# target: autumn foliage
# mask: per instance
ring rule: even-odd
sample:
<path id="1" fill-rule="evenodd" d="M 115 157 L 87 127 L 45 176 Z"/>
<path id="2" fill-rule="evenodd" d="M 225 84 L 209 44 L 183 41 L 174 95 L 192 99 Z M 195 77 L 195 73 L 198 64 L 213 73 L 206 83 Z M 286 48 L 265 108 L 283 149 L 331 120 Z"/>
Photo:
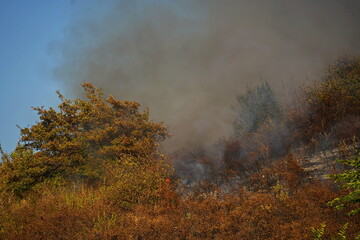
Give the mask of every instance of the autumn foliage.
<path id="1" fill-rule="evenodd" d="M 61 102 L 58 112 L 54 109 L 34 108 L 38 113 L 41 121 L 29 128 L 21 128 L 21 140 L 14 152 L 9 155 L 4 155 L 0 171 L 2 184 L 0 188 L 19 197 L 23 197 L 30 192 L 45 185 L 61 186 L 72 185 L 88 185 L 95 186 L 100 185 L 109 189 L 103 190 L 111 192 L 111 197 L 116 198 L 116 194 L 124 195 L 124 206 L 133 202 L 142 196 L 158 189 L 164 177 L 169 173 L 163 158 L 157 149 L 159 143 L 167 137 L 167 130 L 160 124 L 151 121 L 147 112 L 141 113 L 137 102 L 119 101 L 111 96 L 105 100 L 101 90 L 86 82 L 83 86 L 86 93 L 86 100 L 79 99 L 73 100 L 66 99 L 58 92 Z"/>
<path id="2" fill-rule="evenodd" d="M 360 57 L 345 57 L 339 59 L 333 65 L 329 66 L 322 80 L 313 83 L 313 86 L 307 87 L 305 90 L 303 99 L 298 99 L 301 103 L 302 107 L 290 112 L 289 118 L 291 119 L 290 123 L 304 140 L 309 141 L 316 139 L 320 134 L 331 134 L 333 139 L 340 140 L 347 138 L 351 138 L 360 134 L 360 69 Z"/>
<path id="3" fill-rule="evenodd" d="M 0 165 L 0 239 L 266 239 L 360 239 L 360 229 L 358 192 L 359 132 L 358 124 L 360 100 L 359 58 L 346 58 L 332 65 L 322 81 L 306 89 L 300 102 L 304 104 L 301 108 L 280 106 L 273 91 L 266 82 L 238 97 L 239 111 L 236 117 L 234 135 L 220 140 L 218 156 L 205 150 L 187 150 L 171 155 L 166 155 L 160 151 L 159 144 L 169 136 L 163 124 L 152 122 L 147 111 L 142 112 L 138 103 L 118 100 L 111 96 L 105 99 L 101 90 L 88 83 L 82 84 L 86 94 L 83 99 L 70 100 L 58 93 L 61 102 L 57 109 L 33 108 L 38 112 L 40 120 L 34 126 L 21 128 L 21 138 L 15 150 L 9 154 L 2 153 Z M 333 178 L 338 182 L 313 175 L 304 167 L 306 153 L 315 152 L 323 136 L 334 137 L 332 147 L 339 143 L 352 149 L 345 154 L 339 154 L 339 162 L 350 165 L 341 173 L 338 168 L 332 168 Z M 350 137 L 354 146 L 348 146 Z"/>

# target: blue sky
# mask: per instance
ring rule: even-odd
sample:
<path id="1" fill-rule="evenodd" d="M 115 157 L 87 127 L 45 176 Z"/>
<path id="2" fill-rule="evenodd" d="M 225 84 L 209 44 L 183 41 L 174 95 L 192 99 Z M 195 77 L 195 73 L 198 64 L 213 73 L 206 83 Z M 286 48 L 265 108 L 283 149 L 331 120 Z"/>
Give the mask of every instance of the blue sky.
<path id="1" fill-rule="evenodd" d="M 55 80 L 52 71 L 56 63 L 56 58 L 52 51 L 57 42 L 61 42 L 64 37 L 68 25 L 76 12 L 80 12 L 82 2 L 77 1 L 57 0 L 35 0 L 31 1 L 13 0 L 0 0 L 0 118 L 0 143 L 5 152 L 11 152 L 15 147 L 20 136 L 19 130 L 16 125 L 23 127 L 29 126 L 35 123 L 38 117 L 35 111 L 31 109 L 31 106 L 43 106 L 48 107 L 58 105 L 57 96 L 55 92 L 58 89 L 62 90 L 59 85 Z"/>
<path id="2" fill-rule="evenodd" d="M 55 77 L 54 70 L 61 60 L 63 43 L 72 38 L 74 23 L 79 23 L 83 19 L 90 19 L 94 16 L 101 19 L 101 13 L 108 10 L 113 1 L 105 2 L 94 0 L 0 0 L 0 125 L 0 143 L 3 150 L 8 153 L 12 152 L 20 138 L 20 129 L 16 126 L 29 127 L 38 121 L 38 115 L 31 107 L 45 106 L 45 108 L 56 107 L 59 103 L 56 93 L 58 89 L 68 97 L 66 86 Z"/>

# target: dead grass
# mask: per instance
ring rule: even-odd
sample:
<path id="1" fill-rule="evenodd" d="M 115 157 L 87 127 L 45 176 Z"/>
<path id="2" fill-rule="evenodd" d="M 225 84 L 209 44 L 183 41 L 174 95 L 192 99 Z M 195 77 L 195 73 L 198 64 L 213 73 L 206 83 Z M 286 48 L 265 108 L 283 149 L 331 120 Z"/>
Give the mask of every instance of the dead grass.
<path id="1" fill-rule="evenodd" d="M 164 194 L 164 200 L 154 204 L 145 204 L 139 203 L 129 210 L 121 209 L 108 200 L 107 193 L 99 189 L 95 189 L 82 187 L 64 188 L 60 190 L 43 189 L 42 194 L 34 195 L 20 201 L 7 194 L 1 195 L 0 222 L 0 239 L 7 239 L 298 239 L 312 239 L 311 227 L 317 227 L 325 222 L 327 226 L 325 240 L 335 235 L 344 223 L 349 223 L 348 236 L 353 237 L 360 229 L 359 218 L 346 216 L 346 211 L 336 211 L 326 203 L 341 194 L 332 184 L 317 182 L 305 182 L 306 176 L 295 158 L 291 156 L 275 163 L 271 166 L 263 169 L 259 172 L 262 180 L 262 174 L 271 179 L 255 191 L 244 190 L 241 186 L 230 193 L 225 193 L 218 189 L 208 187 L 209 192 L 203 191 L 189 196 L 179 197 L 171 188 L 167 188 L 168 194 Z"/>

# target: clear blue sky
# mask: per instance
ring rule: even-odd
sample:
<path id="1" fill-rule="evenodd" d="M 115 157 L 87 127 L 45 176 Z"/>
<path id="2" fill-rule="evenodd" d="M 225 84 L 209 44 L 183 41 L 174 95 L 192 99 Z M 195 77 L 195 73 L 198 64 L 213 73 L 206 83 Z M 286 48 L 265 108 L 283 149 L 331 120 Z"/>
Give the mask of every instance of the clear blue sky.
<path id="1" fill-rule="evenodd" d="M 56 106 L 58 102 L 55 91 L 61 88 L 55 80 L 52 71 L 55 64 L 56 57 L 52 53 L 52 48 L 63 39 L 68 26 L 75 13 L 81 12 L 86 4 L 90 4 L 90 1 L 52 0 L 0 0 L 0 142 L 3 149 L 7 152 L 11 152 L 15 147 L 20 136 L 19 130 L 16 126 L 24 127 L 32 125 L 37 121 L 38 117 L 35 111 L 31 109 L 31 106 L 46 106 L 44 107 Z"/>

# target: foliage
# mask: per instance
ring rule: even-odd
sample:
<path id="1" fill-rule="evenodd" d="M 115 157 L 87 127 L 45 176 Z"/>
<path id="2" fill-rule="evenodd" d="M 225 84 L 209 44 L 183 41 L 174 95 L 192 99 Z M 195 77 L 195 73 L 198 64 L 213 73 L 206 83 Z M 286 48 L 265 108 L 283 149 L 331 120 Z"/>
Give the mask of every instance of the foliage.
<path id="1" fill-rule="evenodd" d="M 21 202 L 0 201 L 0 239 L 7 239 L 297 239 L 310 239 L 313 235 L 308 226 L 318 226 L 326 220 L 326 230 L 322 239 L 330 239 L 338 233 L 344 222 L 349 222 L 349 227 L 346 232 L 348 239 L 352 239 L 360 229 L 359 221 L 355 218 L 351 218 L 343 212 L 335 211 L 325 203 L 337 195 L 333 191 L 333 186 L 317 183 L 307 185 L 301 186 L 284 200 L 280 200 L 270 192 L 251 192 L 239 189 L 228 193 L 221 192 L 217 195 L 198 196 L 175 198 L 173 204 L 169 206 L 163 204 L 151 205 L 140 202 L 130 211 L 126 211 L 109 202 L 107 197 L 103 190 L 79 186 L 75 188 L 61 188 L 55 191 L 44 188 L 41 196 L 24 198 Z M 1 196 L 2 200 L 10 200 L 10 196 Z"/>
<path id="2" fill-rule="evenodd" d="M 318 228 L 312 227 L 311 230 L 313 234 L 313 239 L 316 240 L 321 240 L 323 235 L 324 235 L 325 231 L 326 225 L 325 223 L 322 223 L 320 227 L 321 228 Z"/>
<path id="3" fill-rule="evenodd" d="M 250 176 L 250 180 L 252 188 L 256 190 L 262 190 L 271 189 L 279 199 L 286 198 L 287 195 L 294 192 L 296 188 L 306 183 L 308 174 L 300 164 L 299 159 L 296 159 L 293 155 L 289 155 L 268 165 L 264 165 L 260 170 L 254 173 Z"/>
<path id="4" fill-rule="evenodd" d="M 341 160 L 336 160 L 339 162 L 347 165 L 352 167 L 352 169 L 340 174 L 334 174 L 329 176 L 337 182 L 343 183 L 343 187 L 348 190 L 350 190 L 348 194 L 342 197 L 336 198 L 330 202 L 331 205 L 335 205 L 337 209 L 341 209 L 349 205 L 353 205 L 355 208 L 348 213 L 352 215 L 360 213 L 360 153 L 356 154 L 358 155 L 352 158 Z"/>
<path id="5" fill-rule="evenodd" d="M 130 159 L 139 166 L 152 165 L 157 159 L 161 160 L 157 150 L 158 144 L 167 137 L 167 130 L 160 124 L 151 122 L 148 112 L 141 113 L 137 102 L 120 101 L 111 96 L 104 100 L 102 90 L 84 82 L 83 87 L 86 93 L 86 100 L 80 99 L 70 100 L 65 98 L 58 92 L 61 103 L 58 107 L 59 112 L 52 108 L 46 109 L 42 107 L 33 108 L 38 112 L 40 119 L 34 126 L 21 128 L 21 140 L 14 152 L 7 156 L 5 161 L 1 164 L 0 171 L 2 183 L 0 187 L 21 196 L 36 185 L 47 182 L 55 184 L 62 184 L 69 182 L 96 184 L 100 182 L 106 174 L 106 166 L 113 164 L 124 167 L 129 167 L 123 163 Z"/>
<path id="6" fill-rule="evenodd" d="M 281 116 L 281 111 L 279 106 L 275 95 L 269 84 L 265 80 L 261 84 L 254 88 L 249 90 L 244 94 L 237 97 L 236 113 L 237 115 L 234 124 L 235 128 L 235 132 L 237 135 L 241 135 L 245 133 L 253 132 L 260 128 L 266 121 L 273 120 L 278 121 Z"/>
<path id="7" fill-rule="evenodd" d="M 320 240 L 324 239 L 322 238 L 325 233 L 326 225 L 325 223 L 322 223 L 320 227 L 321 228 L 318 228 L 312 227 L 311 230 L 313 234 L 313 239 L 316 240 Z M 347 232 L 349 223 L 345 223 L 342 227 L 337 233 L 337 237 L 332 237 L 331 240 L 344 240 L 348 239 L 348 235 Z M 360 233 L 358 233 L 358 234 L 354 236 L 354 240 L 359 240 L 360 238 Z"/>
<path id="8" fill-rule="evenodd" d="M 156 204 L 160 202 L 164 203 L 167 199 L 165 198 L 171 189 L 166 187 L 166 178 L 171 175 L 170 168 L 162 161 L 149 159 L 149 164 L 141 164 L 132 158 L 122 159 L 122 162 L 115 164 L 117 165 L 112 164 L 108 166 L 110 168 L 106 177 L 106 183 L 101 189 L 106 199 L 112 206 L 126 210 L 132 208 L 137 204 Z"/>
<path id="9" fill-rule="evenodd" d="M 301 127 L 302 134 L 306 139 L 310 139 L 320 133 L 327 132 L 331 130 L 335 130 L 339 138 L 352 137 L 360 133 L 360 57 L 345 57 L 338 60 L 335 64 L 330 66 L 323 80 L 313 86 L 306 89 L 305 94 L 305 99 L 307 115 L 303 116 L 304 120 L 299 119 L 295 119 L 296 124 Z"/>
<path id="10" fill-rule="evenodd" d="M 322 240 L 322 238 L 325 233 L 326 224 L 324 223 L 322 223 L 320 227 L 321 228 L 318 228 L 312 227 L 311 230 L 313 234 L 313 239 L 316 240 Z M 338 234 L 340 238 L 339 239 L 339 240 L 343 239 L 346 240 L 346 231 L 348 227 L 348 223 L 347 223 L 339 230 Z M 333 240 L 337 240 L 337 238 L 330 238 Z"/>
<path id="11" fill-rule="evenodd" d="M 344 184 L 345 189 L 339 189 L 330 181 L 310 179 L 302 164 L 304 159 L 289 153 L 286 145 L 294 135 L 287 126 L 300 126 L 304 136 L 311 138 L 335 125 L 339 127 L 347 119 L 355 119 L 359 117 L 357 110 L 358 92 L 358 63 L 355 58 L 337 63 L 329 72 L 327 80 L 306 92 L 309 115 L 293 115 L 291 124 L 282 121 L 283 114 L 269 85 L 265 82 L 238 98 L 238 115 L 235 123 L 237 136 L 222 142 L 221 150 L 217 149 L 212 152 L 198 151 L 186 151 L 181 166 L 185 176 L 196 177 L 198 172 L 204 176 L 198 185 L 182 186 L 168 177 L 172 175 L 171 169 L 166 163 L 166 157 L 158 151 L 158 144 L 168 136 L 166 130 L 161 124 L 150 122 L 148 111 L 141 113 L 137 102 L 119 101 L 111 97 L 104 99 L 101 90 L 87 83 L 82 84 L 87 94 L 85 99 L 67 100 L 58 92 L 61 102 L 58 110 L 37 108 L 41 121 L 30 127 L 21 129 L 21 140 L 13 153 L 3 154 L 0 166 L 0 239 L 312 239 L 360 239 L 360 219 L 347 214 L 348 209 L 356 207 L 352 214 L 359 212 L 359 156 L 339 161 L 353 167 L 348 172 L 332 175 L 335 180 Z M 344 156 L 352 153 L 353 149 L 344 148 L 339 150 Z M 197 171 L 187 172 L 186 165 L 198 167 Z M 326 203 L 330 201 L 339 208 L 345 208 L 336 211 Z M 348 131 L 356 134 L 356 128 L 352 124 Z M 287 116 L 292 115 L 294 111 L 287 111 Z"/>

